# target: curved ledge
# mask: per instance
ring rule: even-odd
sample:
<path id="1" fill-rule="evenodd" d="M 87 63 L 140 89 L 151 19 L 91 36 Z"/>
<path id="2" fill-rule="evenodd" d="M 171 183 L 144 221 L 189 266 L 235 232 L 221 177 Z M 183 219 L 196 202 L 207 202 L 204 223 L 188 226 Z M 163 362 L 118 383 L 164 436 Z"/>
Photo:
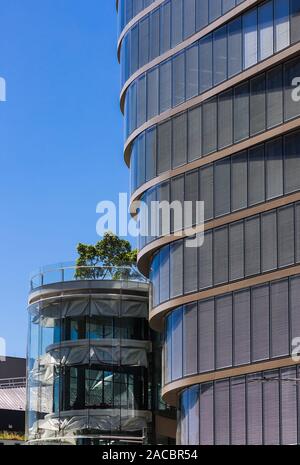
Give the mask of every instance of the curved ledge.
<path id="1" fill-rule="evenodd" d="M 294 202 L 300 201 L 300 192 L 290 194 L 242 210 L 208 221 L 204 226 L 202 225 L 183 231 L 178 237 L 178 233 L 165 236 L 153 241 L 144 247 L 138 254 L 138 267 L 145 276 L 149 276 L 150 264 L 151 258 L 156 251 L 162 247 L 188 236 L 192 236 L 193 234 L 219 227 L 228 224 L 277 208 L 287 205 Z"/>
<path id="2" fill-rule="evenodd" d="M 151 342 L 146 340 L 125 339 L 107 338 L 101 339 L 86 339 L 72 340 L 62 341 L 59 343 L 52 344 L 46 347 L 46 353 L 50 353 L 52 351 L 59 350 L 65 348 L 79 348 L 77 347 L 89 348 L 90 346 L 97 347 L 109 347 L 113 348 L 115 347 L 126 348 L 143 349 L 147 351 L 147 352 L 151 352 L 152 348 Z"/>
<path id="3" fill-rule="evenodd" d="M 143 132 L 152 126 L 161 122 L 182 112 L 192 108 L 214 96 L 258 74 L 258 73 L 266 71 L 267 69 L 284 61 L 287 59 L 292 59 L 296 54 L 300 52 L 300 41 L 296 44 L 288 47 L 282 51 L 244 71 L 236 76 L 226 81 L 204 93 L 197 96 L 181 104 L 174 108 L 170 109 L 151 119 L 138 128 L 129 136 L 124 145 L 124 160 L 129 168 L 130 162 L 130 151 L 131 145 L 134 139 Z"/>
<path id="4" fill-rule="evenodd" d="M 130 205 L 141 198 L 144 193 L 151 188 L 156 186 L 165 181 L 198 168 L 239 152 L 241 152 L 253 146 L 263 143 L 268 140 L 290 132 L 300 127 L 300 116 L 286 123 L 284 123 L 271 129 L 267 130 L 260 134 L 249 138 L 243 141 L 220 150 L 174 169 L 167 171 L 143 184 L 133 193 L 130 199 Z M 132 216 L 135 216 L 133 212 Z"/>
<path id="5" fill-rule="evenodd" d="M 290 357 L 286 357 L 279 359 L 255 363 L 236 368 L 230 368 L 203 374 L 199 374 L 180 379 L 163 387 L 162 392 L 162 397 L 165 402 L 172 406 L 178 406 L 178 398 L 181 391 L 193 385 L 229 378 L 231 377 L 245 375 L 263 371 L 295 365 L 300 363 L 295 361 Z"/>
<path id="6" fill-rule="evenodd" d="M 206 299 L 231 292 L 233 292 L 245 288 L 250 287 L 272 281 L 295 275 L 300 274 L 300 265 L 294 265 L 278 270 L 258 275 L 254 277 L 244 279 L 224 285 L 219 285 L 209 289 L 190 294 L 185 295 L 169 300 L 150 310 L 149 320 L 151 328 L 159 332 L 163 331 L 164 322 L 164 318 L 168 312 L 173 309 L 193 302 Z"/>
<path id="7" fill-rule="evenodd" d="M 140 68 L 133 74 L 130 77 L 125 83 L 120 93 L 120 107 L 123 114 L 124 112 L 125 98 L 127 90 L 131 83 L 144 73 L 171 57 L 175 55 L 182 50 L 188 47 L 198 40 L 205 36 L 216 29 L 245 11 L 249 8 L 261 2 L 263 0 L 245 0 L 245 1 L 217 19 L 201 30 L 159 56 Z M 120 46 L 125 34 L 124 34 L 118 44 L 118 57 L 120 62 Z M 129 27 L 126 32 L 130 29 Z M 138 21 L 134 21 L 134 23 Z"/>
<path id="8" fill-rule="evenodd" d="M 120 61 L 120 57 L 121 45 L 125 35 L 130 29 L 132 27 L 145 16 L 165 1 L 166 0 L 157 0 L 151 4 L 146 8 L 144 9 L 133 18 L 131 20 L 124 28 L 121 32 L 121 33 L 118 40 L 117 47 L 117 55 L 119 63 Z M 118 0 L 116 0 L 117 2 L 118 4 Z M 118 11 L 118 6 L 117 9 Z"/>

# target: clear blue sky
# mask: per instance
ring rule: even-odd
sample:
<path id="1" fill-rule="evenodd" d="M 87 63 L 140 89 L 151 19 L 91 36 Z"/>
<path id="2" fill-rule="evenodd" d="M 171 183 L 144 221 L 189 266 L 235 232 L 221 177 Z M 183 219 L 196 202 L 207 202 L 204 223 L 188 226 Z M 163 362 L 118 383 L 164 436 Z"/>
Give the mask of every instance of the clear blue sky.
<path id="1" fill-rule="evenodd" d="M 76 256 L 76 246 L 78 242 L 94 242 L 100 238 L 96 234 L 96 204 L 103 199 L 117 200 L 118 192 L 128 192 L 129 174 L 123 162 L 122 147 L 123 140 L 122 119 L 118 103 L 120 72 L 116 56 L 117 28 L 115 0 L 0 0 L 0 75 L 7 80 L 7 103 L 0 103 L 0 179 L 1 217 L 0 237 L 1 279 L 0 337 L 6 338 L 8 355 L 24 356 L 26 348 L 27 318 L 26 306 L 30 272 L 45 264 L 73 260 Z"/>

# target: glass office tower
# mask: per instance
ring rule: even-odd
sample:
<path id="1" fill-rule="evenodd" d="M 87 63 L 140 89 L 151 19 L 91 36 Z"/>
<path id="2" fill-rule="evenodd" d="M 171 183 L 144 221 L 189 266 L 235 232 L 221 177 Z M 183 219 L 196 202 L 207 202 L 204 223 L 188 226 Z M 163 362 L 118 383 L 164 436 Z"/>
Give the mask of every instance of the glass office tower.
<path id="1" fill-rule="evenodd" d="M 299 411 L 300 368 L 292 354 L 294 339 L 300 336 L 300 0 L 118 0 L 120 32 L 118 50 L 122 72 L 121 109 L 124 113 L 125 127 L 124 157 L 131 174 L 131 202 L 140 199 L 150 206 L 152 201 L 204 201 L 204 244 L 197 248 L 187 246 L 191 238 L 179 233 L 180 228 L 171 214 L 166 235 L 159 226 L 139 240 L 138 268 L 151 282 L 150 326 L 164 334 L 163 369 L 163 398 L 170 404 L 179 407 L 178 442 L 182 444 L 296 444 L 300 442 Z M 194 213 L 188 225 L 196 233 L 202 229 Z"/>
<path id="2" fill-rule="evenodd" d="M 58 265 L 45 268 L 32 278 L 29 299 L 28 379 L 27 392 L 27 438 L 30 444 L 116 444 L 147 443 L 153 441 L 153 404 L 155 400 L 149 370 L 153 368 L 152 346 L 148 321 L 148 282 L 138 271 L 132 268 L 77 267 L 73 265 Z"/>

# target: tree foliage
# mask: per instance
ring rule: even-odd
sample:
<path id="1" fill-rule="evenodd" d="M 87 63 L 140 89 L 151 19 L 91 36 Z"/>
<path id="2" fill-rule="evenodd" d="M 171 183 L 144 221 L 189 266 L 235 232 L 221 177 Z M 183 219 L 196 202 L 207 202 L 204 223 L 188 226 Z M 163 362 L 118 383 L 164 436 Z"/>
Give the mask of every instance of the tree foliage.
<path id="1" fill-rule="evenodd" d="M 76 278 L 93 279 L 105 279 L 111 275 L 112 279 L 122 279 L 128 277 L 130 273 L 130 267 L 136 266 L 137 254 L 137 250 L 132 250 L 131 244 L 127 240 L 121 239 L 115 234 L 109 232 L 104 235 L 103 239 L 99 241 L 94 245 L 79 243 L 77 249 L 79 256 L 76 263 L 77 267 L 76 272 Z"/>

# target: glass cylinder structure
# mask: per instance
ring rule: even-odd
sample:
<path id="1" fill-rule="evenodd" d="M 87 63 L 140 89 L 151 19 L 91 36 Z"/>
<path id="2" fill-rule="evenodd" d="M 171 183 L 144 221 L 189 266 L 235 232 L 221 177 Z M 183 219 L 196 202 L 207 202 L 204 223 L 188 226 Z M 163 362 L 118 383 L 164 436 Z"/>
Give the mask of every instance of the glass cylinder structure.
<path id="1" fill-rule="evenodd" d="M 152 347 L 148 322 L 148 283 L 138 271 L 132 268 L 78 267 L 71 265 L 59 265 L 43 269 L 32 278 L 28 309 L 29 317 L 27 408 L 26 434 L 29 444 L 88 444 L 147 443 L 151 441 L 152 419 L 151 381 L 149 375 Z"/>

